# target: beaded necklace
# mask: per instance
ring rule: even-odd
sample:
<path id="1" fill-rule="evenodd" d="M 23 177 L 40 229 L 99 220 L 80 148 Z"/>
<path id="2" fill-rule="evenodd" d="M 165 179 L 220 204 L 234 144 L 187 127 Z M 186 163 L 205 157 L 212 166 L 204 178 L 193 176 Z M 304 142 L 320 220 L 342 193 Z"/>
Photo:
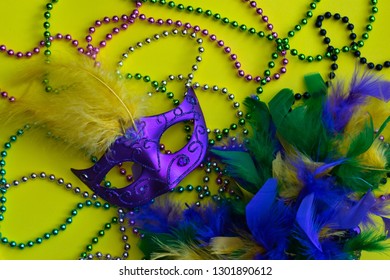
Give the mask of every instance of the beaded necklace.
<path id="1" fill-rule="evenodd" d="M 67 184 L 63 178 L 58 178 L 53 174 L 47 174 L 44 172 L 32 173 L 27 176 L 22 176 L 20 180 L 13 180 L 9 184 L 5 176 L 6 172 L 4 168 L 6 164 L 6 158 L 13 144 L 29 130 L 31 126 L 27 125 L 22 129 L 18 129 L 15 135 L 10 136 L 10 140 L 3 145 L 4 149 L 0 153 L 1 156 L 0 161 L 0 185 L 0 222 L 4 221 L 4 216 L 7 210 L 6 203 L 7 201 L 6 194 L 15 187 L 20 186 L 34 180 L 45 180 L 63 187 L 67 190 L 82 198 L 83 202 L 77 203 L 75 207 L 69 211 L 70 215 L 64 219 L 63 223 L 51 230 L 47 231 L 41 236 L 20 242 L 12 239 L 0 233 L 1 239 L 1 244 L 6 245 L 12 248 L 17 248 L 21 250 L 39 245 L 45 241 L 64 232 L 72 223 L 78 212 L 87 207 L 93 207 L 95 209 L 109 210 L 112 206 L 108 203 L 99 201 L 95 194 L 90 195 L 88 191 L 82 192 L 79 187 L 74 187 L 69 181 Z M 122 239 L 125 243 L 124 251 L 121 258 L 127 258 L 130 246 L 127 242 L 128 238 L 125 233 L 123 214 L 123 209 L 118 208 L 118 216 L 113 217 L 110 222 L 107 222 L 102 230 L 98 231 L 97 236 L 91 238 L 91 243 L 85 246 L 85 251 L 80 254 L 80 258 L 90 258 L 90 253 L 93 249 L 93 245 L 98 243 L 99 239 L 103 237 L 106 231 L 111 229 L 112 224 L 119 224 L 119 229 L 122 234 Z M 96 255 L 102 257 L 102 253 L 96 253 Z M 109 253 L 105 258 L 111 258 Z"/>
<path id="2" fill-rule="evenodd" d="M 320 62 L 325 58 L 331 60 L 329 79 L 335 79 L 335 72 L 338 68 L 337 62 L 338 56 L 342 53 L 350 53 L 357 58 L 361 64 L 366 64 L 369 69 L 375 69 L 378 71 L 390 67 L 390 61 L 386 60 L 383 64 L 370 62 L 365 57 L 361 57 L 361 53 L 359 49 L 363 48 L 365 39 L 366 41 L 369 37 L 369 33 L 373 28 L 372 23 L 375 22 L 375 15 L 378 11 L 377 4 L 378 0 L 370 0 L 371 9 L 371 13 L 368 17 L 368 23 L 366 26 L 366 31 L 359 36 L 354 32 L 354 24 L 352 24 L 347 16 L 342 16 L 338 13 L 333 14 L 329 11 L 317 17 L 314 26 L 319 29 L 319 35 L 323 36 L 323 43 L 327 45 L 326 50 L 324 54 L 310 55 L 306 55 L 300 52 L 296 48 L 291 49 L 290 54 L 297 57 L 300 61 L 315 62 Z M 345 45 L 342 47 L 336 47 L 331 45 L 331 38 L 326 36 L 328 32 L 323 27 L 323 22 L 332 19 L 335 21 L 340 21 L 346 25 L 346 30 L 351 31 L 347 38 L 352 41 L 349 46 Z M 313 16 L 313 9 L 314 11 L 320 1 L 316 0 L 310 4 L 310 9 L 306 14 L 306 15 L 300 22 L 300 24 L 295 25 L 294 29 L 288 32 L 288 37 L 291 39 L 304 27 Z M 355 41 L 358 37 L 362 38 L 358 42 Z"/>

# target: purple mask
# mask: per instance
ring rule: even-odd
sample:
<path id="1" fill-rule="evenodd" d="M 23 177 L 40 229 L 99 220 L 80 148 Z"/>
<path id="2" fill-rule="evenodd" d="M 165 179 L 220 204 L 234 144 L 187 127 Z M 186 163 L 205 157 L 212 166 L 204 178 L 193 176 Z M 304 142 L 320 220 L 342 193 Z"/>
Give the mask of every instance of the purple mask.
<path id="1" fill-rule="evenodd" d="M 127 130 L 125 135 L 117 138 L 108 151 L 90 168 L 82 170 L 72 169 L 72 172 L 99 196 L 112 204 L 122 207 L 131 208 L 142 205 L 175 187 L 180 181 L 200 164 L 206 153 L 208 137 L 204 118 L 200 106 L 193 89 L 189 88 L 182 103 L 174 109 L 160 115 L 144 117 L 135 121 L 137 130 L 132 127 Z M 164 154 L 160 152 L 160 138 L 168 128 L 177 123 L 194 120 L 194 130 L 189 142 L 180 150 L 171 154 Z M 116 165 L 123 162 L 133 162 L 132 170 L 134 181 L 124 188 L 108 188 L 100 185 L 107 173 Z"/>

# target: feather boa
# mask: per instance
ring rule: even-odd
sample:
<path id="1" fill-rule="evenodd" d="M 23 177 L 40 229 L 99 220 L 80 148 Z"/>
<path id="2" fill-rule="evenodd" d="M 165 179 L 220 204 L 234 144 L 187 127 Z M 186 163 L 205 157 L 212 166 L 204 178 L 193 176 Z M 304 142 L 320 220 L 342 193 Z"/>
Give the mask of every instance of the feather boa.
<path id="1" fill-rule="evenodd" d="M 241 187 L 253 196 L 243 198 L 244 211 L 239 211 L 233 201 L 226 200 L 198 208 L 191 207 L 175 213 L 175 220 L 169 219 L 170 215 L 160 216 L 179 208 L 166 195 L 164 203 L 155 203 L 140 209 L 139 219 L 146 238 L 141 240 L 140 247 L 147 258 L 168 259 L 198 258 L 215 259 L 359 259 L 362 251 L 386 252 L 390 247 L 386 241 L 389 235 L 390 195 L 377 196 L 382 190 L 379 182 L 388 175 L 390 170 L 390 146 L 379 138 L 390 119 L 388 102 L 390 98 L 390 82 L 383 81 L 368 73 L 354 77 L 349 88 L 345 92 L 342 83 L 328 89 L 320 76 L 316 74 L 305 77 L 307 88 L 312 98 L 294 106 L 293 90 L 285 89 L 278 93 L 267 105 L 256 98 L 246 98 L 245 104 L 252 118 L 248 120 L 252 128 L 252 136 L 246 143 L 246 152 L 233 149 L 212 149 L 209 154 L 224 163 L 229 174 Z M 372 102 L 381 103 L 385 109 L 370 113 L 366 110 Z M 373 221 L 377 218 L 382 219 L 384 227 Z"/>

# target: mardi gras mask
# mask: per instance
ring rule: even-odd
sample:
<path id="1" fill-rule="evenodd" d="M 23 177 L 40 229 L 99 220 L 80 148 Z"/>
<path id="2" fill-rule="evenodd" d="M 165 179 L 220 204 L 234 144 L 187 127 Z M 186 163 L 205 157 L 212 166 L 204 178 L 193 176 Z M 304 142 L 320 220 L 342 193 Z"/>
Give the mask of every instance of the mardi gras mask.
<path id="1" fill-rule="evenodd" d="M 112 204 L 127 208 L 132 208 L 144 204 L 175 187 L 180 181 L 200 164 L 205 155 L 207 147 L 207 131 L 204 118 L 198 101 L 192 88 L 189 88 L 183 102 L 176 108 L 160 115 L 139 118 L 135 123 L 136 127 L 129 128 L 124 136 L 117 138 L 108 151 L 90 168 L 82 170 L 72 169 L 73 173 L 98 195 Z M 160 152 L 160 138 L 167 129 L 176 123 L 194 120 L 194 130 L 189 142 L 177 152 L 170 154 L 164 154 Z M 103 187 L 100 184 L 109 171 L 116 165 L 124 162 L 133 162 L 132 170 L 134 181 L 126 187 L 120 189 Z"/>

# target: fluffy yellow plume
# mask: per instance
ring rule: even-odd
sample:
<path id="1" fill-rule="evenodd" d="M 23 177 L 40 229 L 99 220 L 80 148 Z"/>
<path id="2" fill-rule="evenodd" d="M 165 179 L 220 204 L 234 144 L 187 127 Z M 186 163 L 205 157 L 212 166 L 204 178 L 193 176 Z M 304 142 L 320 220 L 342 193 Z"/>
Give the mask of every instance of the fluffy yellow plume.
<path id="1" fill-rule="evenodd" d="M 288 198 L 295 198 L 299 193 L 303 186 L 302 185 L 297 176 L 297 171 L 295 167 L 287 160 L 283 160 L 281 155 L 282 154 L 278 153 L 272 163 L 273 178 L 274 177 L 278 179 L 279 193 L 281 197 Z"/>
<path id="2" fill-rule="evenodd" d="M 369 149 L 364 153 L 360 155 L 357 159 L 361 165 L 365 166 L 368 169 L 372 169 L 381 170 L 384 172 L 386 172 L 385 168 L 387 164 L 386 149 L 383 144 L 380 140 L 375 140 Z"/>
<path id="3" fill-rule="evenodd" d="M 251 237 L 246 234 L 239 237 L 218 237 L 211 241 L 211 244 L 202 246 L 194 244 L 178 241 L 173 244 L 168 245 L 157 239 L 155 241 L 162 250 L 151 254 L 151 259 L 156 260 L 216 260 L 239 259 L 245 260 L 254 258 L 257 254 L 265 252 L 264 248 L 260 247 Z M 226 240 L 229 244 L 223 244 Z M 236 245 L 232 243 L 237 242 Z"/>
<path id="4" fill-rule="evenodd" d="M 168 245 L 157 239 L 155 241 L 163 251 L 159 252 L 153 252 L 151 255 L 151 259 L 156 260 L 161 260 L 165 259 L 172 260 L 217 260 L 224 259 L 219 255 L 214 255 L 204 247 L 193 244 L 188 244 L 178 240 L 173 244 Z"/>
<path id="5" fill-rule="evenodd" d="M 235 251 L 242 249 L 244 244 L 240 238 L 238 237 L 213 237 L 215 238 L 211 238 L 209 246 L 211 247 L 210 251 L 214 254 L 220 255 L 233 253 Z"/>
<path id="6" fill-rule="evenodd" d="M 237 241 L 241 246 L 240 248 L 233 251 L 229 254 L 225 256 L 229 259 L 236 260 L 247 260 L 254 259 L 260 254 L 265 254 L 266 252 L 267 251 L 254 240 L 252 235 L 247 232 L 239 230 L 237 232 L 239 236 L 234 238 L 240 239 L 239 240 L 241 241 Z"/>
<path id="7" fill-rule="evenodd" d="M 378 129 L 386 119 L 386 118 L 390 116 L 390 105 L 387 103 L 382 101 L 375 98 L 368 98 L 367 105 L 359 106 L 358 110 L 354 113 L 345 130 L 345 134 L 350 135 L 355 135 L 360 132 L 362 127 L 367 119 L 368 115 L 371 115 L 375 128 Z M 386 138 L 390 137 L 390 128 L 388 125 L 382 133 Z"/>
<path id="8" fill-rule="evenodd" d="M 29 69 L 29 78 L 23 82 L 29 85 L 26 91 L 11 108 L 7 117 L 9 121 L 15 121 L 21 118 L 26 122 L 46 127 L 52 134 L 61 138 L 70 146 L 84 150 L 89 154 L 101 155 L 119 135 L 123 135 L 125 129 L 134 125 L 134 118 L 140 115 L 140 109 L 142 102 L 141 98 L 128 90 L 122 80 L 118 79 L 115 75 L 95 66 L 94 61 L 80 55 L 72 57 L 67 57 L 60 60 L 54 60 L 49 63 L 42 62 Z"/>

